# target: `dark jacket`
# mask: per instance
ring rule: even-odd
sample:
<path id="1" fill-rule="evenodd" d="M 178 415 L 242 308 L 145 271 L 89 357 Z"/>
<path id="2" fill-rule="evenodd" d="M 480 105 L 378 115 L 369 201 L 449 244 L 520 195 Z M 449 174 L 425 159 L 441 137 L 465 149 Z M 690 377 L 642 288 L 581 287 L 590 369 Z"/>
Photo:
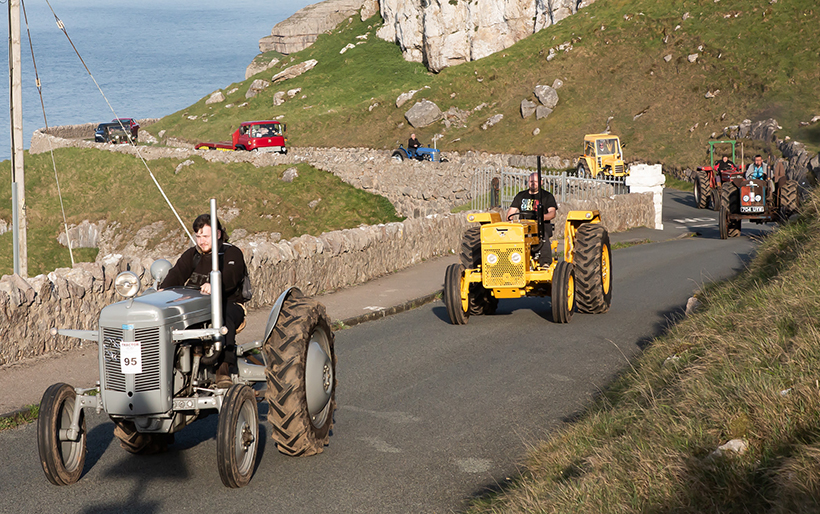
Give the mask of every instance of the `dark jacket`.
<path id="1" fill-rule="evenodd" d="M 182 286 L 199 289 L 202 284 L 209 282 L 211 267 L 211 253 L 202 253 L 196 245 L 185 251 L 180 257 L 161 284 L 160 288 L 166 288 Z M 245 275 L 245 265 L 243 253 L 240 249 L 228 243 L 221 243 L 219 253 L 219 267 L 222 275 L 223 298 L 226 302 L 243 303 L 242 292 L 242 282 Z"/>
<path id="2" fill-rule="evenodd" d="M 416 149 L 420 147 L 421 145 L 418 139 L 416 138 L 410 138 L 408 141 L 408 148 Z"/>

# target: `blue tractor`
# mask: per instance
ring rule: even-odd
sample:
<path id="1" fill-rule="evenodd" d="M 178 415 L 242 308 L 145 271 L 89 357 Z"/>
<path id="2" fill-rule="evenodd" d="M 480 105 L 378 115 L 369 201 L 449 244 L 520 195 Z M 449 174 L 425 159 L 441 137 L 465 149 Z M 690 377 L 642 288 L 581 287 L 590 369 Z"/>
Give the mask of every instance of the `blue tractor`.
<path id="1" fill-rule="evenodd" d="M 420 147 L 414 150 L 410 148 L 406 148 L 401 144 L 399 148 L 392 153 L 392 158 L 400 162 L 406 159 L 415 159 L 421 161 L 443 162 L 447 160 L 441 158 L 439 150 L 432 148 L 424 147 Z"/>

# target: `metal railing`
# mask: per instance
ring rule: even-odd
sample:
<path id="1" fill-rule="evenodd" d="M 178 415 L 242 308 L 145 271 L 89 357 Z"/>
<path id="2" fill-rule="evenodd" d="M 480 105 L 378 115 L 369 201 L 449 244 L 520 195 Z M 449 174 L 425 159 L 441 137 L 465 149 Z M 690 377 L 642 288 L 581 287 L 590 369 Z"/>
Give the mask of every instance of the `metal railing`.
<path id="1" fill-rule="evenodd" d="M 517 193 L 528 188 L 528 178 L 532 171 L 513 168 L 482 168 L 474 173 L 471 186 L 471 209 L 485 211 L 494 208 L 507 209 Z M 598 179 L 579 178 L 565 171 L 560 173 L 542 173 L 542 187 L 554 195 L 557 202 L 561 203 L 572 200 L 585 200 L 628 193 L 629 189 L 625 183 L 625 177 L 610 177 Z"/>

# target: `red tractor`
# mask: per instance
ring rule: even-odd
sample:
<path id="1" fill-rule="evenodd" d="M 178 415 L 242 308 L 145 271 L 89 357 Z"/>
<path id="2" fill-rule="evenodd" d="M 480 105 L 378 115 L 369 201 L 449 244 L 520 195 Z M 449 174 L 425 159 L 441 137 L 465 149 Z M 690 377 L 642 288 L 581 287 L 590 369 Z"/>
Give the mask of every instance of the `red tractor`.
<path id="1" fill-rule="evenodd" d="M 736 157 L 736 141 L 731 140 L 709 142 L 710 165 L 697 168 L 694 179 L 694 196 L 696 205 L 700 209 L 705 209 L 711 206 L 712 210 L 719 211 L 721 204 L 721 185 L 737 177 L 743 177 L 743 169 L 734 164 Z M 716 165 L 715 158 L 715 148 L 716 144 L 731 144 L 732 150 L 732 157 L 731 161 L 718 160 Z"/>
<path id="2" fill-rule="evenodd" d="M 760 224 L 768 222 L 784 222 L 800 208 L 798 181 L 787 179 L 784 161 L 780 160 L 768 178 L 763 180 L 747 179 L 741 174 L 722 184 L 721 189 L 721 204 L 719 218 L 719 231 L 721 239 L 740 236 L 741 231 L 741 221 L 745 220 Z"/>

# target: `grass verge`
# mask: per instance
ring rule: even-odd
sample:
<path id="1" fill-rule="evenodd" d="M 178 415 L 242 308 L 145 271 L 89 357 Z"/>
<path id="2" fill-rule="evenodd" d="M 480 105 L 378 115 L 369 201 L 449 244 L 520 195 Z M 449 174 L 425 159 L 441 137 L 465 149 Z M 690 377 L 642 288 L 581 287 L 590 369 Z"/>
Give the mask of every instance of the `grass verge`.
<path id="1" fill-rule="evenodd" d="M 11 429 L 26 424 L 36 421 L 39 414 L 39 405 L 28 405 L 25 409 L 10 416 L 0 418 L 0 431 Z"/>
<path id="2" fill-rule="evenodd" d="M 192 157 L 193 164 L 175 172 L 182 159 L 162 159 L 149 162 L 150 167 L 187 225 L 199 214 L 208 210 L 207 198 L 216 197 L 220 209 L 238 208 L 238 216 L 225 225 L 229 232 L 241 228 L 250 233 L 277 232 L 285 239 L 308 233 L 318 235 L 326 231 L 400 220 L 388 199 L 352 187 L 333 175 L 304 164 L 257 168 L 247 163 L 223 164 Z M 177 231 L 184 238 L 176 220 L 150 179 L 142 162 L 131 156 L 112 152 L 89 149 L 66 148 L 55 151 L 63 197 L 69 225 L 104 220 L 111 224 L 118 224 L 117 235 L 131 241 L 138 230 L 153 223 L 162 222 L 166 232 Z M 49 272 L 56 268 L 70 265 L 68 250 L 56 241 L 63 228 L 59 199 L 49 154 L 26 155 L 29 276 Z M 0 275 L 12 273 L 12 236 L 11 230 L 0 236 Z M 0 184 L 0 219 L 11 220 L 10 183 Z M 96 249 L 75 249 L 75 259 L 94 261 Z M 289 183 L 280 180 L 288 167 L 296 167 L 299 176 Z"/>
<path id="3" fill-rule="evenodd" d="M 662 512 L 817 512 L 820 508 L 820 320 L 820 278 L 816 264 L 820 258 L 820 194 L 814 193 L 800 218 L 769 235 L 748 268 L 733 280 L 708 286 L 698 294 L 702 308 L 653 342 L 634 364 L 575 422 L 564 427 L 530 452 L 524 473 L 510 487 L 475 502 L 468 512 L 582 512 L 587 513 Z M 736 438 L 747 446 L 745 453 L 713 453 L 720 446 Z"/>

